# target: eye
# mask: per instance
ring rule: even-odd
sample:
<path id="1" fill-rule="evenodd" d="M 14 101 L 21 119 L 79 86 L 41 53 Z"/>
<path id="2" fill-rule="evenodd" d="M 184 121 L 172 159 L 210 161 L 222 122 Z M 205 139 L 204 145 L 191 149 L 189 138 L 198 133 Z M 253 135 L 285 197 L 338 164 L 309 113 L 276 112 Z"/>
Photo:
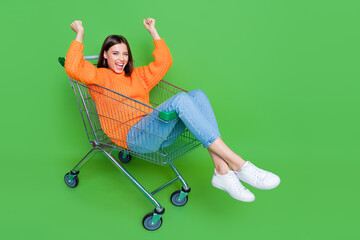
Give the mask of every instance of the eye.
<path id="1" fill-rule="evenodd" d="M 114 52 L 113 55 L 118 55 L 118 53 L 116 52 Z"/>
<path id="2" fill-rule="evenodd" d="M 125 56 L 128 56 L 128 53 L 124 53 Z"/>

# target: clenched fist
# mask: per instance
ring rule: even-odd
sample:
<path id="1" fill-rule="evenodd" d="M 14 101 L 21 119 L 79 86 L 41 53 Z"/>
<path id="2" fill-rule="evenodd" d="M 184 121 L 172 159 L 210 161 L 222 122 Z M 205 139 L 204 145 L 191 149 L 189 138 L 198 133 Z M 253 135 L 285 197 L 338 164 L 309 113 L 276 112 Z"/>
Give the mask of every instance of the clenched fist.
<path id="1" fill-rule="evenodd" d="M 71 26 L 72 30 L 76 32 L 77 33 L 83 33 L 84 31 L 84 29 L 82 25 L 82 21 L 77 20 L 73 22 L 72 21 Z"/>
<path id="2" fill-rule="evenodd" d="M 155 19 L 149 18 L 145 19 L 143 21 L 145 28 L 149 31 L 153 30 L 154 28 L 155 30 Z"/>
<path id="3" fill-rule="evenodd" d="M 82 21 L 77 20 L 71 23 L 71 27 L 74 32 L 76 32 L 76 38 L 75 40 L 81 43 L 83 42 L 84 33 L 84 29 L 82 25 Z"/>

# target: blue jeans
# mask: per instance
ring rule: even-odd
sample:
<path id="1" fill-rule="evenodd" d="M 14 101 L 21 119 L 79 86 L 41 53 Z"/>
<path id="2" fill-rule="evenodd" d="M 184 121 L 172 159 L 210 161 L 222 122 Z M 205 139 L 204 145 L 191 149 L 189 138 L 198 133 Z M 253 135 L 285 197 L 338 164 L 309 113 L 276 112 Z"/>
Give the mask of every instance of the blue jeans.
<path id="1" fill-rule="evenodd" d="M 171 120 L 166 123 L 158 118 L 158 112 L 154 111 L 140 119 L 129 131 L 127 137 L 127 145 L 130 150 L 141 153 L 147 153 L 154 152 L 161 148 L 167 147 L 176 141 L 176 140 L 187 127 L 192 134 L 203 144 L 204 148 L 209 147 L 220 135 L 215 116 L 209 101 L 205 93 L 201 90 L 195 90 L 187 93 L 183 92 L 175 95 L 166 101 L 159 105 L 156 109 L 160 111 L 176 111 L 178 118 Z"/>

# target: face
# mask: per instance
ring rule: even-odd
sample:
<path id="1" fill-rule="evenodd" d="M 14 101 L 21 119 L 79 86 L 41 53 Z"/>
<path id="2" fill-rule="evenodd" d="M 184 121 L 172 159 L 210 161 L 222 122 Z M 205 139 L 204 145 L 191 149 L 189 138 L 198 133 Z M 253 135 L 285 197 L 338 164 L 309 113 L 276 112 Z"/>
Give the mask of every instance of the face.
<path id="1" fill-rule="evenodd" d="M 122 73 L 125 67 L 128 62 L 128 51 L 127 47 L 124 43 L 120 43 L 114 45 L 107 50 L 109 51 L 104 51 L 104 58 L 107 59 L 108 67 L 108 68 L 117 73 Z"/>

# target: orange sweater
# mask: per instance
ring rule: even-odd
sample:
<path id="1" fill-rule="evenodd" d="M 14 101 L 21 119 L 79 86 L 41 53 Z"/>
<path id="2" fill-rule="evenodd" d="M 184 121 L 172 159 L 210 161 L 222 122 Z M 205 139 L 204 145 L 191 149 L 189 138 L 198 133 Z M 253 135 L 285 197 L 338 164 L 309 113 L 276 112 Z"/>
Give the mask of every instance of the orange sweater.
<path id="1" fill-rule="evenodd" d="M 139 121 L 144 116 L 151 112 L 152 110 L 118 95 L 95 86 L 97 84 L 149 105 L 149 92 L 163 77 L 172 65 L 172 58 L 169 50 L 166 45 L 164 39 L 154 40 L 155 47 L 153 54 L 155 61 L 144 67 L 134 68 L 132 74 L 128 77 L 125 76 L 125 72 L 118 74 L 107 68 L 97 68 L 92 64 L 84 59 L 83 54 L 84 45 L 77 41 L 73 40 L 66 56 L 65 66 L 65 70 L 71 78 L 84 83 L 89 87 L 92 99 L 95 101 L 100 120 L 101 126 L 104 131 L 116 145 L 127 148 L 126 141 L 127 133 L 133 125 Z"/>

